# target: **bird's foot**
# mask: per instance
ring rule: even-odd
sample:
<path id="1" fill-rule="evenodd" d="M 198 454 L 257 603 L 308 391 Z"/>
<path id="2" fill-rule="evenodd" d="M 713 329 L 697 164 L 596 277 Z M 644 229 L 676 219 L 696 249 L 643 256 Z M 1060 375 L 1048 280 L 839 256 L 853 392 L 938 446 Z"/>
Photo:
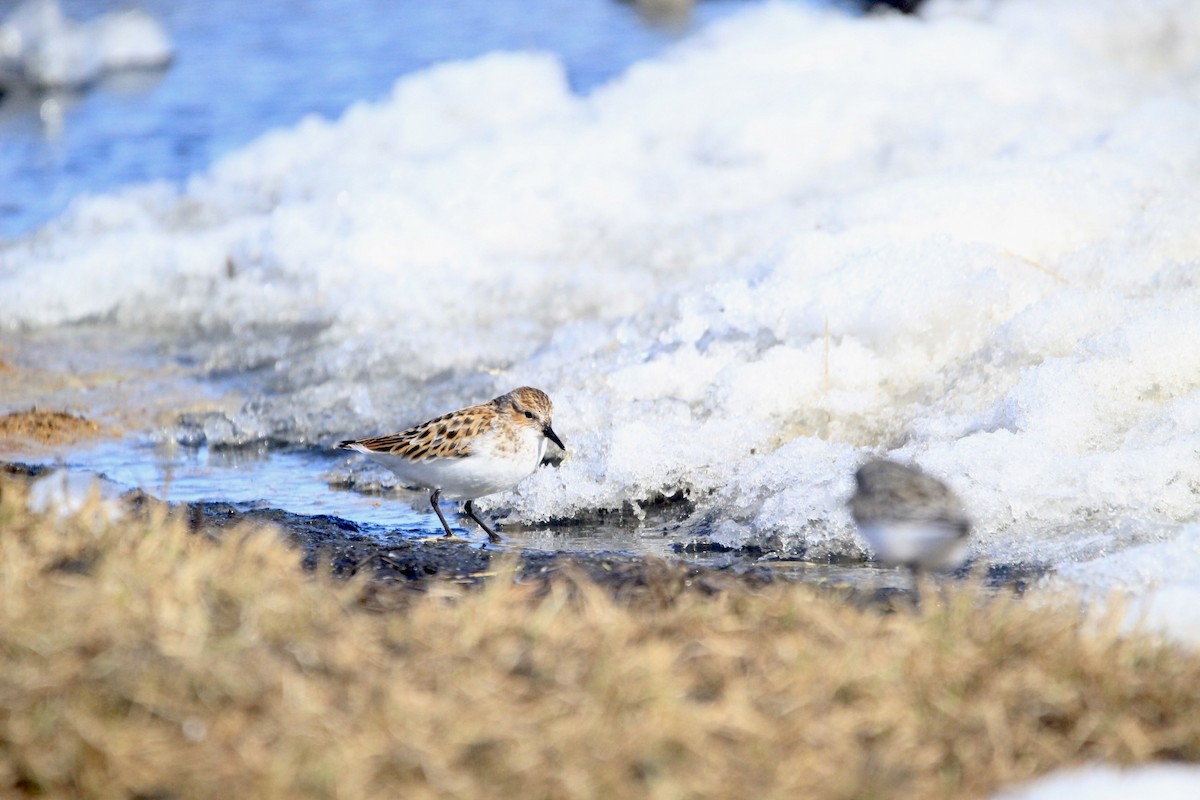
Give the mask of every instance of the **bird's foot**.
<path id="1" fill-rule="evenodd" d="M 421 543 L 443 542 L 456 543 L 470 543 L 469 539 L 463 538 L 456 535 L 447 534 L 442 535 L 426 536 L 415 540 Z"/>

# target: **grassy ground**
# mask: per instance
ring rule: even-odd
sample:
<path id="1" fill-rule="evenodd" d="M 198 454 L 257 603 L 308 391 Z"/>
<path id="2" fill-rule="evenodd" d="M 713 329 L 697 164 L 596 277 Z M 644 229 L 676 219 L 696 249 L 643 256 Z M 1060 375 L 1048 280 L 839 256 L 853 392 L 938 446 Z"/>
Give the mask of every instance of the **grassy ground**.
<path id="1" fill-rule="evenodd" d="M 304 573 L 296 553 L 270 531 L 241 529 L 206 537 L 157 512 L 110 527 L 86 515 L 58 520 L 27 514 L 20 485 L 0 482 L 0 795 L 68 797 L 824 797 L 971 797 L 1059 767 L 1090 761 L 1200 760 L 1200 656 L 1082 622 L 1078 614 L 960 588 L 916 613 L 859 609 L 828 593 L 801 586 L 728 587 L 713 597 L 671 580 L 616 599 L 582 578 L 519 585 L 500 573 L 479 590 L 433 582 L 422 592 Z"/>

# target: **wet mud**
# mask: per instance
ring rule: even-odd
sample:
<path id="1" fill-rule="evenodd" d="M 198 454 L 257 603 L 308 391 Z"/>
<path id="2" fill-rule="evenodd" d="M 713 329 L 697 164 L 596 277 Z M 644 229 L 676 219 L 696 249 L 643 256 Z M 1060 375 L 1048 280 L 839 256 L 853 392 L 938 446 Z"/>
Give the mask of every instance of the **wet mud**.
<path id="1" fill-rule="evenodd" d="M 276 509 L 246 508 L 237 504 L 211 502 L 190 504 L 187 508 L 194 530 L 216 532 L 244 523 L 276 527 L 300 552 L 304 567 L 347 577 L 366 573 L 375 582 L 420 590 L 428 581 L 448 581 L 467 586 L 478 586 L 501 571 L 511 570 L 514 581 L 547 583 L 556 576 L 584 577 L 619 596 L 662 593 L 665 597 L 687 590 L 713 594 L 731 586 L 762 586 L 781 578 L 769 568 L 743 563 L 705 565 L 618 552 L 545 551 L 438 537 L 425 539 L 397 538 L 391 541 L 351 521 L 330 515 L 304 516 Z"/>

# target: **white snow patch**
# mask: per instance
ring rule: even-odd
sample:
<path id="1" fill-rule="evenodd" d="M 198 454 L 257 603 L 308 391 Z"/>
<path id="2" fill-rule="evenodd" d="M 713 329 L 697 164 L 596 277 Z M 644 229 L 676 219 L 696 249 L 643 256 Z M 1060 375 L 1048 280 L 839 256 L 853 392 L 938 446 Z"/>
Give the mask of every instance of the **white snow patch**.
<path id="1" fill-rule="evenodd" d="M 1149 798 L 1156 800 L 1190 800 L 1200 795 L 1200 766 L 1178 764 L 1155 764 L 1128 768 L 1099 765 L 1059 772 L 1039 779 L 1019 788 L 1004 791 L 994 796 L 995 800 L 1075 800 L 1080 797 L 1089 800 L 1125 800 L 1132 797 Z"/>

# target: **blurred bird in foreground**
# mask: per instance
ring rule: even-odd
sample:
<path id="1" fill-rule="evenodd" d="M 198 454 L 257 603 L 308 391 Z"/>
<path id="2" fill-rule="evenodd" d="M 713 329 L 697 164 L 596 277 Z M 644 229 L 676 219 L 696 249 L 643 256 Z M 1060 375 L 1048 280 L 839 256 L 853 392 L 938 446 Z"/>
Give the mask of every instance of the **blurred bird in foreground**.
<path id="1" fill-rule="evenodd" d="M 966 561 L 970 521 L 957 497 L 944 483 L 915 467 L 884 459 L 876 459 L 863 464 L 856 473 L 856 490 L 849 502 L 849 508 L 859 530 L 880 562 L 909 568 L 916 574 L 926 570 L 954 570 Z"/>

